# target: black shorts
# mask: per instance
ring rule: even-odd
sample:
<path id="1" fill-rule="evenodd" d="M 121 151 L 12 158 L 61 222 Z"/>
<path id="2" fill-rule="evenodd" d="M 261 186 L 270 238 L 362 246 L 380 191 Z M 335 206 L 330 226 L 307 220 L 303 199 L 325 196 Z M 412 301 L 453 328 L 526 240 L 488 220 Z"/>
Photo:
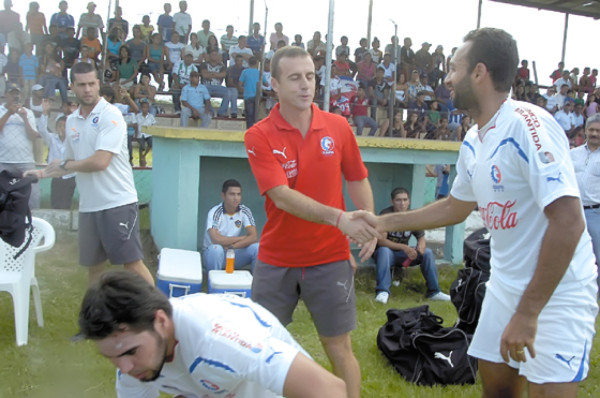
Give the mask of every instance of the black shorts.
<path id="1" fill-rule="evenodd" d="M 79 213 L 79 244 L 80 264 L 84 266 L 93 266 L 108 260 L 113 264 L 128 264 L 144 258 L 139 231 L 139 224 L 137 202 L 113 208 L 90 213 Z"/>
<path id="2" fill-rule="evenodd" d="M 287 325 L 292 321 L 292 315 L 300 297 L 304 301 L 311 315 L 319 334 L 325 337 L 335 337 L 349 332 L 356 328 L 356 312 L 353 270 L 348 260 L 301 268 L 296 268 L 273 266 L 257 260 L 253 275 L 252 294 L 252 299 L 266 308 L 276 316 L 282 324 Z"/>

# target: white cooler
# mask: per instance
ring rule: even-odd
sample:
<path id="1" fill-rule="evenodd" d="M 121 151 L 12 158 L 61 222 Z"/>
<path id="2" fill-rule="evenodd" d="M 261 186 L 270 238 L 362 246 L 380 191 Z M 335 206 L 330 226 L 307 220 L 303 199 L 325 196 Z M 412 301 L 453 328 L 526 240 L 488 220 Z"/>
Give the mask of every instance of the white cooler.
<path id="1" fill-rule="evenodd" d="M 217 293 L 225 293 L 238 295 L 242 297 L 251 297 L 251 288 L 253 279 L 252 274 L 248 271 L 243 270 L 235 271 L 232 273 L 227 273 L 223 270 L 211 270 L 208 274 L 208 291 L 210 294 Z"/>
<path id="2" fill-rule="evenodd" d="M 200 292 L 202 284 L 202 268 L 200 252 L 176 249 L 163 248 L 160 253 L 158 270 L 157 275 L 157 286 L 163 293 L 169 297 L 177 297 Z"/>

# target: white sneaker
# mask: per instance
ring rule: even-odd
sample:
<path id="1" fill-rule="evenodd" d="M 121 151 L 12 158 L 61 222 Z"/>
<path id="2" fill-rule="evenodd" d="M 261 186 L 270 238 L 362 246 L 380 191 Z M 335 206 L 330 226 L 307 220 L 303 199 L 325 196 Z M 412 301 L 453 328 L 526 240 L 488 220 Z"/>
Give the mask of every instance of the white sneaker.
<path id="1" fill-rule="evenodd" d="M 449 295 L 444 293 L 440 291 L 434 295 L 428 298 L 429 300 L 436 301 L 443 301 L 447 302 L 452 300 L 451 299 Z"/>
<path id="2" fill-rule="evenodd" d="M 383 304 L 387 304 L 389 297 L 389 293 L 384 291 L 382 291 L 377 294 L 375 298 L 375 301 Z"/>

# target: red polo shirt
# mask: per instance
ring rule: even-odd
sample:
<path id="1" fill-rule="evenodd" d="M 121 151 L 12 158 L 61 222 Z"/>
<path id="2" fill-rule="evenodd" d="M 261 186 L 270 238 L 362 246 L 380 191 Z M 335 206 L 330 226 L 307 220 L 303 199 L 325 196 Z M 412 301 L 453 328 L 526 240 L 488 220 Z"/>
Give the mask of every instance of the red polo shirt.
<path id="1" fill-rule="evenodd" d="M 363 163 L 353 132 L 345 118 L 319 110 L 316 105 L 312 105 L 313 115 L 310 128 L 304 139 L 299 131 L 281 117 L 278 103 L 268 117 L 251 127 L 245 134 L 245 143 L 249 161 L 261 194 L 266 196 L 265 205 L 267 220 L 261 235 L 258 258 L 265 263 L 277 266 L 296 267 L 311 266 L 349 259 L 349 245 L 347 239 L 337 227 L 306 221 L 277 208 L 265 192 L 275 187 L 286 185 L 323 204 L 345 210 L 342 176 L 348 181 L 358 181 L 368 177 L 368 172 Z"/>

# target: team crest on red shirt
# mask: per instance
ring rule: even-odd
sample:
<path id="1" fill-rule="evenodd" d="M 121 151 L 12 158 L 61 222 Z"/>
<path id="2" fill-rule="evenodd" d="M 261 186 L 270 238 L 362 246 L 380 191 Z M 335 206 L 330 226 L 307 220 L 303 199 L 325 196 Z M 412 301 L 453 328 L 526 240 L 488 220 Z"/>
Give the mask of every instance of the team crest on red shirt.
<path id="1" fill-rule="evenodd" d="M 331 137 L 327 136 L 326 136 L 321 139 L 320 145 L 321 143 L 322 154 L 325 155 L 333 155 L 334 153 L 334 149 L 335 145 L 334 141 Z"/>

